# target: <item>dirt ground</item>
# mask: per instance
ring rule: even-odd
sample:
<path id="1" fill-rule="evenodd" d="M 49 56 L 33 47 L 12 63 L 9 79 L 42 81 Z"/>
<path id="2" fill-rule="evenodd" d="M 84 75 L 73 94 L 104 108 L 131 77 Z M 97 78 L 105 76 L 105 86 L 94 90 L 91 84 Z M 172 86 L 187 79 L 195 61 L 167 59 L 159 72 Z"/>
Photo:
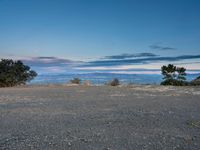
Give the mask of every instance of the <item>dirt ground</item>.
<path id="1" fill-rule="evenodd" d="M 0 150 L 40 150 L 62 150 L 66 149 L 73 150 L 200 150 L 200 87 L 174 87 L 143 85 L 137 85 L 117 87 L 101 86 L 76 86 L 52 85 L 50 86 L 33 86 L 10 88 L 0 88 Z"/>

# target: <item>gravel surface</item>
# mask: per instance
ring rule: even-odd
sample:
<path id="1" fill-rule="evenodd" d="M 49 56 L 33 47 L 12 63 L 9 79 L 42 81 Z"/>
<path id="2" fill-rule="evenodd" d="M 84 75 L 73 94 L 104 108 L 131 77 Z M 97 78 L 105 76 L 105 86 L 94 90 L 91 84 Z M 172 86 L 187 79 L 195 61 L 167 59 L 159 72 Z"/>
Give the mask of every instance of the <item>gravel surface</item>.
<path id="1" fill-rule="evenodd" d="M 163 86 L 141 85 L 116 87 L 102 86 L 75 86 L 54 85 L 50 86 L 32 86 L 12 88 L 0 88 L 0 150 L 40 150 L 64 150 L 62 149 L 81 150 L 191 150 L 200 150 L 200 87 L 169 87 Z"/>

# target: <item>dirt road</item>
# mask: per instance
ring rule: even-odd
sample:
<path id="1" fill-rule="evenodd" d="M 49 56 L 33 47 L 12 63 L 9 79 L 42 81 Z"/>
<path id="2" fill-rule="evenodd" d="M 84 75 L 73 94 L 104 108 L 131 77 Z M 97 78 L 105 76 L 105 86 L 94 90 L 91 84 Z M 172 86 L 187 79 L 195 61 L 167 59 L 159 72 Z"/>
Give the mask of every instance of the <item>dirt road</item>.
<path id="1" fill-rule="evenodd" d="M 60 150 L 64 149 L 79 150 L 160 150 L 170 150 L 174 149 L 181 150 L 200 150 L 200 87 L 174 87 L 152 86 L 134 86 L 124 87 L 94 86 L 90 87 L 82 86 L 63 86 L 38 86 L 11 88 L 0 88 L 0 150 L 14 150 L 12 149 L 22 150 L 38 149 L 45 150 Z"/>

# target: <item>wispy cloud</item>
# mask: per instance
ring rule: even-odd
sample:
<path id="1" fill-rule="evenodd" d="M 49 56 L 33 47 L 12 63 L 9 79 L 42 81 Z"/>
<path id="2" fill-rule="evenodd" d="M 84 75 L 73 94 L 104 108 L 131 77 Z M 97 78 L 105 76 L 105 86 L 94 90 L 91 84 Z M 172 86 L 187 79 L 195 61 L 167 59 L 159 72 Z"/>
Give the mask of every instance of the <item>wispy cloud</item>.
<path id="1" fill-rule="evenodd" d="M 59 58 L 55 57 L 28 57 L 26 58 L 22 58 L 21 60 L 27 65 L 31 66 L 32 69 L 36 71 L 40 74 L 46 74 L 51 73 L 55 74 L 64 73 L 73 73 L 75 71 L 74 68 L 79 65 L 85 63 L 81 61 L 76 61 L 68 59 Z"/>
<path id="2" fill-rule="evenodd" d="M 140 58 L 132 59 L 116 60 L 100 60 L 88 62 L 87 64 L 83 64 L 83 66 L 87 67 L 92 66 L 114 66 L 125 65 L 136 64 L 134 65 L 141 64 L 147 64 L 151 63 L 167 61 L 168 62 L 175 61 L 188 60 L 195 59 L 199 59 L 200 57 L 200 55 L 180 55 L 182 56 L 170 57 L 156 57 Z"/>
<path id="3" fill-rule="evenodd" d="M 176 65 L 180 65 L 185 67 L 188 69 L 194 69 L 192 70 L 200 69 L 199 65 L 200 55 L 183 55 L 171 57 L 165 57 L 156 55 L 152 53 L 138 53 L 136 54 L 126 54 L 109 56 L 105 56 L 106 59 L 99 58 L 94 61 L 75 61 L 70 59 L 66 59 L 54 57 L 21 57 L 21 59 L 25 64 L 30 65 L 32 69 L 37 71 L 39 74 L 52 73 L 69 73 L 102 72 L 110 72 L 127 71 L 132 72 L 134 71 L 139 72 L 143 70 L 144 71 L 149 71 L 151 72 L 156 70 L 150 70 L 149 69 L 159 69 L 158 73 L 162 65 L 170 63 L 174 63 Z"/>
<path id="4" fill-rule="evenodd" d="M 69 59 L 65 59 L 54 57 L 29 57 L 31 58 L 23 59 L 22 60 L 23 62 L 28 65 L 42 67 L 43 65 L 43 67 L 47 66 L 45 67 L 54 66 L 60 66 L 64 65 L 65 66 L 69 66 L 77 64 L 79 64 L 82 62 L 80 61 L 74 61 Z"/>
<path id="5" fill-rule="evenodd" d="M 102 58 L 105 59 L 125 59 L 132 58 L 147 57 L 154 57 L 158 56 L 158 55 L 151 53 L 137 53 L 135 54 L 124 54 L 118 55 L 106 56 Z"/>
<path id="6" fill-rule="evenodd" d="M 172 47 L 166 46 L 162 46 L 158 44 L 152 44 L 154 45 L 150 45 L 149 47 L 154 50 L 175 50 L 177 49 Z"/>

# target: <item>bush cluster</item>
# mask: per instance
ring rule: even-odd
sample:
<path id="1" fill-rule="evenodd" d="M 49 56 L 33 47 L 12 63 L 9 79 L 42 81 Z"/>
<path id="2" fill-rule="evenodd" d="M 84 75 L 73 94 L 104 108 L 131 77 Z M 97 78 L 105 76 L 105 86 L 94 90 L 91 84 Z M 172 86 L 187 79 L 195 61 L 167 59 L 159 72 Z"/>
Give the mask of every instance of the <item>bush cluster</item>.
<path id="1" fill-rule="evenodd" d="M 198 77 L 194 80 L 189 83 L 189 85 L 194 86 L 200 86 L 200 76 Z"/>
<path id="2" fill-rule="evenodd" d="M 179 86 L 186 86 L 190 84 L 186 81 L 179 80 L 173 79 L 169 79 L 167 80 L 166 80 L 162 82 L 161 81 L 161 85 L 166 85 Z"/>
<path id="3" fill-rule="evenodd" d="M 76 84 L 80 84 L 81 83 L 81 79 L 77 78 L 75 78 L 71 80 L 71 83 Z"/>
<path id="4" fill-rule="evenodd" d="M 113 86 L 117 86 L 121 84 L 120 83 L 118 79 L 116 78 L 114 79 L 110 82 L 109 81 L 109 85 Z"/>

